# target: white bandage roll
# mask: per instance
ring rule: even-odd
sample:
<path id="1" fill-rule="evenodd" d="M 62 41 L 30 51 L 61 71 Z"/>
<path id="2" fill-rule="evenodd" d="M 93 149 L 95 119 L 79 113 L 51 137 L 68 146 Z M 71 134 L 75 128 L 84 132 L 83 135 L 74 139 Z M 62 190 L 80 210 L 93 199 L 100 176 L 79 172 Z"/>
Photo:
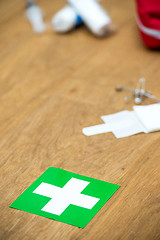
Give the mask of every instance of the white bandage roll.
<path id="1" fill-rule="evenodd" d="M 65 7 L 56 14 L 53 16 L 52 21 L 52 25 L 55 31 L 62 33 L 63 33 L 67 32 L 71 30 L 76 26 L 82 23 L 82 20 L 75 9 L 69 5 Z"/>
<path id="2" fill-rule="evenodd" d="M 94 34 L 100 37 L 104 36 L 110 31 L 112 27 L 112 23 L 110 18 L 106 11 L 98 4 L 96 0 L 67 0 L 70 5 L 74 8 L 75 8 L 78 13 L 82 19 L 83 21 Z"/>
<path id="3" fill-rule="evenodd" d="M 26 11 L 26 16 L 27 18 L 30 22 L 32 26 L 33 30 L 35 33 L 39 33 L 39 34 L 44 32 L 46 28 L 46 27 L 43 21 L 43 16 L 41 8 L 37 7 L 39 6 L 33 5 L 31 6 L 29 6 Z"/>
<path id="4" fill-rule="evenodd" d="M 52 17 L 52 23 L 53 29 L 57 32 L 61 33 L 65 33 L 70 31 L 74 28 L 82 23 L 82 19 L 79 15 L 75 8 L 70 5 L 68 5 L 66 6 L 58 12 Z M 98 2 L 101 0 L 97 0 Z"/>

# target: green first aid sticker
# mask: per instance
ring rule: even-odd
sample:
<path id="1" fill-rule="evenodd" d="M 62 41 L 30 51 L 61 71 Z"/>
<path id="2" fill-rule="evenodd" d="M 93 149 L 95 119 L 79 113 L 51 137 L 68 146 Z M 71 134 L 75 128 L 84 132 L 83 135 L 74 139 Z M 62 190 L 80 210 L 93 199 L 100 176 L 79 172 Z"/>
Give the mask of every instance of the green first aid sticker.
<path id="1" fill-rule="evenodd" d="M 82 228 L 84 228 L 89 222 L 109 199 L 117 190 L 121 186 L 110 183 L 92 178 L 70 172 L 58 168 L 50 167 L 29 187 L 9 206 L 20 210 L 38 215 L 65 223 Z"/>

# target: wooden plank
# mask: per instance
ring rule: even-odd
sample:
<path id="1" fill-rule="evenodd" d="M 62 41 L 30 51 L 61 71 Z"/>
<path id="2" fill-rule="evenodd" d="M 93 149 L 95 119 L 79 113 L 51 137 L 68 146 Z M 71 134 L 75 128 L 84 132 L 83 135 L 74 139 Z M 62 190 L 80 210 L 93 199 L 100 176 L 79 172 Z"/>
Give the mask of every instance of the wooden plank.
<path id="1" fill-rule="evenodd" d="M 160 57 L 159 52 L 147 50 L 142 44 L 138 34 L 134 17 L 135 9 L 133 2 L 123 0 L 117 1 L 102 1 L 103 6 L 107 8 L 117 27 L 117 32 L 106 39 L 98 39 L 92 36 L 84 26 L 66 35 L 55 34 L 50 27 L 43 36 L 35 36 L 24 17 L 24 4 L 18 0 L 4 0 L 0 2 L 1 16 L 1 24 L 0 71 L 1 75 L 0 82 L 1 86 L 0 91 L 0 181 L 0 203 L 1 209 L 0 239 L 7 240 L 31 239 L 38 240 L 44 239 L 69 240 L 81 239 L 86 240 L 115 240 L 119 239 L 128 240 L 134 239 L 155 240 L 160 239 L 160 214 L 159 207 L 160 201 L 159 180 L 160 176 L 159 149 L 160 133 L 141 134 L 121 139 L 117 139 L 110 133 L 87 137 L 82 134 L 82 127 L 103 123 L 99 116 L 125 110 L 132 110 L 133 100 L 126 102 L 122 98 L 130 93 L 116 93 L 114 88 L 118 85 L 135 87 L 139 78 L 144 76 L 147 80 L 147 88 L 159 98 L 159 84 L 160 72 L 159 65 Z M 73 172 L 122 185 L 121 187 L 85 228 L 81 229 L 31 214 L 8 208 L 9 206 L 18 196 L 50 166 L 57 167 Z M 53 14 L 63 6 L 63 1 L 40 0 L 39 4 L 45 9 L 45 20 L 49 23 Z"/>

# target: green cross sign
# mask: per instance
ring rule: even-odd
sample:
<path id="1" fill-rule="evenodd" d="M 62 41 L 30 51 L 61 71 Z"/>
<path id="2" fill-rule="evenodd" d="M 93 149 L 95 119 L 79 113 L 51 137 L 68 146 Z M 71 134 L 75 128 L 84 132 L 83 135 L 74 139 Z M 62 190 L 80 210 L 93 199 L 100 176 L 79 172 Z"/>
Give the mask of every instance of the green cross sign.
<path id="1" fill-rule="evenodd" d="M 70 172 L 63 170 L 58 168 L 50 167 L 29 187 L 10 205 L 10 207 L 45 217 L 52 219 L 75 226 L 79 227 L 84 228 L 89 222 L 109 199 L 118 189 L 121 186 L 110 183 L 92 178 Z"/>

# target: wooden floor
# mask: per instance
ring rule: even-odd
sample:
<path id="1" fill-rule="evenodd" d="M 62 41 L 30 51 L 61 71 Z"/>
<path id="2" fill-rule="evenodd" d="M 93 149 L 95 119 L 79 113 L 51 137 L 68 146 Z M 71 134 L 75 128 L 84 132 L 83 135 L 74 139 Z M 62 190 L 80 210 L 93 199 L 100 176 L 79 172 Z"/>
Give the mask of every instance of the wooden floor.
<path id="1" fill-rule="evenodd" d="M 124 110 L 132 110 L 133 101 L 125 102 L 123 98 L 127 93 L 116 93 L 114 89 L 117 85 L 136 87 L 137 82 L 140 77 L 145 77 L 147 81 L 147 87 L 155 96 L 160 97 L 160 52 L 147 50 L 141 41 L 135 22 L 135 6 L 133 1 L 123 0 L 105 0 L 101 3 L 108 10 L 117 28 L 116 32 L 110 37 L 103 39 L 97 39 L 84 27 L 79 28 L 70 34 L 60 35 L 53 32 L 50 25 L 51 16 L 64 6 L 65 2 L 61 0 L 44 0 L 38 1 L 45 12 L 45 20 L 48 24 L 48 29 L 45 34 L 38 36 L 33 33 L 29 24 L 25 18 L 24 11 L 24 2 L 20 0 L 0 0 L 0 152 L 0 207 L 1 211 L 0 226 L 0 240 L 7 240 L 98 240 L 160 240 L 160 132 L 148 134 L 139 134 L 127 138 L 117 139 L 110 133 L 87 137 L 82 134 L 82 128 L 93 125 L 102 123 L 100 116 L 109 114 Z M 121 185 L 121 187 L 85 228 L 82 229 L 35 215 L 9 208 L 10 204 L 34 181 L 47 169 L 51 166 Z"/>

